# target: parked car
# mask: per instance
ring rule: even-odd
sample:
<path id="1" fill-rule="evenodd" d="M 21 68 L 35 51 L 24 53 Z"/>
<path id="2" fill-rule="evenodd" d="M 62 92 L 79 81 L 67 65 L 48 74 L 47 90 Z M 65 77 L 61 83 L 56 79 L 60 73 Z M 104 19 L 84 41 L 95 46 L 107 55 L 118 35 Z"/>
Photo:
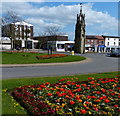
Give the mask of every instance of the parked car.
<path id="1" fill-rule="evenodd" d="M 114 56 L 113 57 L 115 56 L 116 57 L 120 57 L 120 49 L 116 49 L 118 50 L 113 50 L 105 55 L 108 56 L 112 56 L 110 57 Z"/>

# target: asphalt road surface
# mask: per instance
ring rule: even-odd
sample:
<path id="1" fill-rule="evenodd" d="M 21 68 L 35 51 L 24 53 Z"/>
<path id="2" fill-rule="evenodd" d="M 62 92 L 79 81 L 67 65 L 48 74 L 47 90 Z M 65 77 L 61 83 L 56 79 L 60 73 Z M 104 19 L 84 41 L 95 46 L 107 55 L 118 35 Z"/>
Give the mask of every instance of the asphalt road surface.
<path id="1" fill-rule="evenodd" d="M 118 71 L 118 58 L 116 57 L 106 57 L 105 54 L 101 54 L 87 53 L 88 54 L 83 54 L 81 55 L 87 57 L 91 59 L 89 62 L 80 63 L 74 63 L 58 65 L 52 65 L 36 66 L 20 67 L 12 67 L 8 68 L 6 67 L 2 68 L 2 78 L 5 79 L 13 78 L 30 77 L 44 77 L 55 76 L 70 75 L 81 74 L 96 73 L 107 72 Z"/>

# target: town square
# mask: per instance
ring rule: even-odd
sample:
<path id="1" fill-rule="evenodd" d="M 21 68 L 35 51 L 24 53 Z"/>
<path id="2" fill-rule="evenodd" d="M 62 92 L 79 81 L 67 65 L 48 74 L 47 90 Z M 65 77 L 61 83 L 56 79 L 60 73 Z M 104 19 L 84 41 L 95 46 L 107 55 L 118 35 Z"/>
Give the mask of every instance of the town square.
<path id="1" fill-rule="evenodd" d="M 0 105 L 1 115 L 5 116 L 10 115 L 18 116 L 20 115 L 31 116 L 87 116 L 91 115 L 95 116 L 97 115 L 120 116 L 120 76 L 119 72 L 120 42 L 120 38 L 118 26 L 119 15 L 119 2 L 48 2 L 43 1 L 39 2 L 31 1 L 11 2 L 2 2 L 1 23 L 0 51 L 1 59 L 0 67 L 1 71 L 1 96 L 0 100 L 2 104 Z"/>

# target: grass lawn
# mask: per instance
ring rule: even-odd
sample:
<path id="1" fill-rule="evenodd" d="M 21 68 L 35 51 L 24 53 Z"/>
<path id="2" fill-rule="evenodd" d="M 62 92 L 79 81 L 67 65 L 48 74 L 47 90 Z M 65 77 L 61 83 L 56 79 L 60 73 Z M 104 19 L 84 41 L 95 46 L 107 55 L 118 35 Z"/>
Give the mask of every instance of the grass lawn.
<path id="1" fill-rule="evenodd" d="M 79 75 L 69 76 L 53 77 L 41 77 L 37 78 L 35 77 L 31 78 L 27 78 L 13 79 L 8 79 L 2 80 L 2 113 L 5 114 L 27 114 L 27 112 L 12 98 L 9 94 L 10 91 L 17 87 L 23 86 L 26 85 L 32 85 L 41 84 L 45 82 L 53 83 L 57 83 L 59 79 L 66 78 L 70 77 L 69 78 L 77 77 L 79 79 L 76 81 L 80 81 L 87 80 L 88 77 L 94 77 L 95 79 L 100 78 L 112 78 L 116 77 L 117 74 L 118 76 L 118 72 L 109 72 L 107 73 L 91 74 Z"/>
<path id="2" fill-rule="evenodd" d="M 85 57 L 77 56 L 67 55 L 69 56 L 58 58 L 43 59 L 38 60 L 36 57 L 37 56 L 44 55 L 46 54 L 36 53 L 14 53 L 8 52 L 4 52 L 2 53 L 0 53 L 0 55 L 2 54 L 2 64 L 25 64 L 40 63 L 52 63 L 67 62 L 80 61 L 85 59 Z"/>

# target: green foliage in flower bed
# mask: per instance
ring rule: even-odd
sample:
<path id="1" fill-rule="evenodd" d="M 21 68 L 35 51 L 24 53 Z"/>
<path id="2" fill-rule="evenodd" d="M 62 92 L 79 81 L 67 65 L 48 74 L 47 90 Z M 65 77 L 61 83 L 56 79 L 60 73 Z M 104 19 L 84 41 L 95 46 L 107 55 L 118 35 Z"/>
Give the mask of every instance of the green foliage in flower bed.
<path id="1" fill-rule="evenodd" d="M 12 79 L 8 79 L 2 80 L 2 84 L 3 100 L 2 98 L 3 104 L 3 110 L 2 108 L 3 114 L 26 114 L 28 113 L 24 111 L 27 111 L 23 109 L 20 105 L 16 105 L 17 103 L 17 102 L 13 100 L 10 96 L 10 92 L 14 90 L 12 89 L 15 88 L 22 86 L 29 85 L 31 86 L 32 85 L 42 84 L 46 82 L 52 83 L 54 83 L 52 84 L 57 83 L 58 80 L 64 78 L 72 78 L 76 77 L 79 79 L 76 81 L 83 81 L 87 79 L 89 77 L 94 77 L 95 79 L 102 78 L 114 78 L 117 74 L 118 76 L 118 72 L 107 72 L 107 73 L 91 74 L 81 75 L 69 76 L 53 77 L 45 77 L 41 78 L 43 77 L 38 78 L 32 77 L 34 78 L 28 78 Z"/>
<path id="2" fill-rule="evenodd" d="M 37 56 L 41 56 L 46 54 L 34 53 L 19 53 L 21 52 L 15 53 L 8 52 L 4 52 L 2 53 L 0 53 L 1 54 L 2 54 L 2 64 L 25 64 L 40 63 L 52 63 L 67 62 L 80 61 L 85 59 L 85 57 L 79 56 L 75 56 L 69 55 L 65 57 L 56 58 L 44 59 L 39 59 L 39 60 L 35 57 Z"/>

